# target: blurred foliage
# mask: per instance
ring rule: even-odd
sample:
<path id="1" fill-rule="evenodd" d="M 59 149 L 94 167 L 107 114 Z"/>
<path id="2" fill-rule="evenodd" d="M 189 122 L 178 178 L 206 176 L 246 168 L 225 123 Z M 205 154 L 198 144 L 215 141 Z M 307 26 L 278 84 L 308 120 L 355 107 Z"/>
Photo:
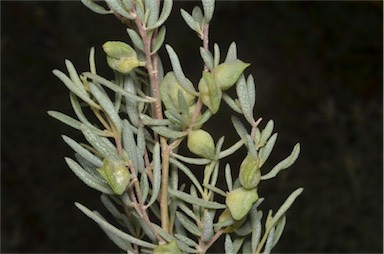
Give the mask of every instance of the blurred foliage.
<path id="1" fill-rule="evenodd" d="M 350 2 L 219 2 L 211 27 L 211 40 L 224 46 L 236 39 L 239 56 L 251 65 L 256 84 L 256 116 L 262 116 L 265 124 L 271 117 L 276 122 L 279 140 L 270 159 L 271 166 L 289 153 L 291 146 L 298 140 L 302 145 L 302 153 L 294 168 L 280 175 L 278 183 L 260 190 L 261 194 L 271 193 L 273 202 L 263 202 L 263 209 L 276 209 L 283 200 L 282 193 L 289 193 L 293 186 L 303 186 L 305 191 L 288 213 L 287 227 L 276 249 L 291 252 L 383 252 L 382 214 L 383 210 L 382 131 L 382 46 L 382 1 Z M 48 109 L 59 108 L 63 111 L 71 112 L 66 90 L 51 73 L 52 68 L 64 69 L 63 57 L 69 57 L 80 71 L 86 69 L 88 49 L 95 45 L 97 58 L 103 58 L 100 47 L 104 41 L 125 38 L 123 25 L 108 17 L 93 14 L 78 2 L 1 2 L 2 29 L 1 48 L 2 55 L 1 104 L 2 127 L 1 176 L 1 229 L 1 252 L 117 252 L 116 248 L 94 224 L 73 206 L 73 196 L 98 209 L 100 204 L 96 194 L 80 182 L 68 169 L 62 156 L 71 152 L 57 136 L 61 132 L 76 138 L 77 134 L 52 119 L 45 113 Z M 194 56 L 198 55 L 197 41 L 190 40 L 190 31 L 183 26 L 179 12 L 180 6 L 189 11 L 196 3 L 177 1 L 167 25 L 168 43 L 174 45 L 181 58 L 190 60 L 184 68 L 187 76 L 200 70 L 203 64 Z M 230 126 L 228 116 L 222 111 L 215 125 Z M 217 137 L 226 131 L 217 129 Z"/>

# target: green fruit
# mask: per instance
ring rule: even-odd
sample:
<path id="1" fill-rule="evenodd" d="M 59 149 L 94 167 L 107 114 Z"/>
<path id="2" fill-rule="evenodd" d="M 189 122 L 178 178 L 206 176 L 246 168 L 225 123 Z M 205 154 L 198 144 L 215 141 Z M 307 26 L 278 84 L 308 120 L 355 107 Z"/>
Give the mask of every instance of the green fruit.
<path id="1" fill-rule="evenodd" d="M 175 240 L 172 241 L 166 244 L 162 245 L 158 245 L 158 246 L 154 248 L 153 253 L 154 254 L 182 254 L 182 252 L 178 246 L 177 241 Z"/>
<path id="2" fill-rule="evenodd" d="M 259 184 L 261 176 L 259 165 L 259 160 L 248 154 L 241 164 L 240 168 L 239 177 L 240 182 L 242 186 L 246 189 L 251 189 L 255 188 Z"/>
<path id="3" fill-rule="evenodd" d="M 117 41 L 109 41 L 105 43 L 102 46 L 107 56 L 107 62 L 110 67 L 115 70 L 119 72 L 124 74 L 129 72 L 134 68 L 144 65 L 138 59 L 135 50 L 127 44 L 123 42 Z"/>
<path id="4" fill-rule="evenodd" d="M 223 63 L 214 68 L 212 72 L 213 72 L 214 79 L 217 84 L 223 91 L 228 89 L 234 85 L 239 78 L 240 76 L 243 72 L 250 64 L 244 62 L 238 59 L 236 59 L 236 60 L 228 62 Z"/>
<path id="5" fill-rule="evenodd" d="M 175 72 L 168 72 L 164 77 L 160 85 L 160 93 L 161 99 L 165 106 L 167 110 L 173 110 L 176 112 L 181 112 L 180 103 L 179 105 L 178 94 L 180 90 L 188 105 L 190 106 L 194 103 L 195 95 L 192 94 L 186 91 L 176 77 L 174 73 Z"/>
<path id="6" fill-rule="evenodd" d="M 97 169 L 97 170 L 100 174 L 108 183 L 112 189 L 116 194 L 120 195 L 125 191 L 127 187 L 130 182 L 130 174 L 127 168 L 125 166 L 123 161 L 115 163 L 107 159 L 104 159 L 102 168 Z"/>
<path id="7" fill-rule="evenodd" d="M 235 220 L 240 220 L 246 216 L 252 207 L 253 205 L 258 199 L 259 198 L 256 189 L 246 189 L 241 187 L 236 189 L 229 192 L 226 198 L 226 204 L 232 216 Z"/>
<path id="8" fill-rule="evenodd" d="M 200 130 L 194 130 L 189 132 L 188 136 L 187 145 L 188 149 L 193 153 L 202 157 L 211 159 L 213 160 L 215 156 L 215 146 L 214 141 L 211 135 L 207 132 L 203 130 L 199 129 Z"/>
<path id="9" fill-rule="evenodd" d="M 213 114 L 217 113 L 219 109 L 222 97 L 222 93 L 220 88 L 216 83 L 213 77 L 212 73 L 208 72 L 204 71 L 206 72 L 203 72 L 203 76 L 200 80 L 198 85 L 200 97 L 204 105 L 206 105 Z"/>

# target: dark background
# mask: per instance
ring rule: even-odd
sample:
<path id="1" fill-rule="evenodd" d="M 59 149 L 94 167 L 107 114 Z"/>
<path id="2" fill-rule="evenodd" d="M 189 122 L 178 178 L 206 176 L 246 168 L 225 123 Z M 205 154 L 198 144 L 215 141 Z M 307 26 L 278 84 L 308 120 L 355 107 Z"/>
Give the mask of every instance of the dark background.
<path id="1" fill-rule="evenodd" d="M 306 189 L 288 212 L 286 228 L 275 252 L 383 252 L 383 213 L 382 106 L 383 7 L 381 1 L 344 2 L 232 2 L 218 1 L 211 29 L 211 43 L 218 42 L 224 57 L 231 41 L 237 41 L 239 58 L 252 64 L 245 72 L 255 77 L 257 95 L 255 115 L 264 119 L 262 126 L 270 119 L 275 120 L 275 131 L 279 131 L 279 137 L 266 169 L 287 156 L 296 142 L 301 142 L 302 152 L 297 162 L 274 179 L 262 184 L 259 191 L 266 199 L 261 208 L 266 212 L 271 208 L 275 211 L 294 189 L 302 186 Z M 73 155 L 59 135 L 65 134 L 77 139 L 81 134 L 47 116 L 46 111 L 52 109 L 70 114 L 72 112 L 66 88 L 50 71 L 56 68 L 65 71 L 64 59 L 69 58 L 80 72 L 88 69 L 88 51 L 92 46 L 96 46 L 97 66 L 101 74 L 112 79 L 112 72 L 107 69 L 101 46 L 106 40 L 128 40 L 124 26 L 112 16 L 103 16 L 92 13 L 79 2 L 10 2 L 1 2 L 1 246 L 1 252 L 121 252 L 104 234 L 96 224 L 74 207 L 74 201 L 78 201 L 93 209 L 106 213 L 100 204 L 98 193 L 85 186 L 66 166 L 63 157 Z M 183 8 L 190 12 L 196 3 L 177 1 L 167 25 L 167 42 L 178 52 L 186 74 L 196 84 L 201 74 L 202 64 L 197 51 L 201 42 L 180 18 L 179 9 Z M 215 140 L 225 133 L 234 133 L 225 106 L 206 129 L 215 131 Z M 237 137 L 226 138 L 227 146 Z M 162 49 L 164 63 L 169 60 Z M 240 157 L 233 162 L 239 163 Z"/>

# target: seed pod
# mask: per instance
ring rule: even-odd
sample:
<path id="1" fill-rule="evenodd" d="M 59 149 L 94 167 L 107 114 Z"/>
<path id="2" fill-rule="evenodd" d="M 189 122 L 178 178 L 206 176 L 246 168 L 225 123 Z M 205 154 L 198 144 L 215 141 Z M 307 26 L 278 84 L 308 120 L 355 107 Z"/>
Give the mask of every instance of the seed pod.
<path id="1" fill-rule="evenodd" d="M 241 187 L 236 189 L 229 192 L 226 198 L 226 204 L 232 216 L 235 220 L 241 220 L 250 210 L 252 206 L 258 199 L 259 198 L 257 192 L 256 188 L 254 189 L 246 189 Z"/>
<path id="2" fill-rule="evenodd" d="M 211 135 L 207 132 L 203 130 L 199 129 L 200 130 L 194 130 L 189 132 L 188 136 L 187 145 L 188 149 L 193 153 L 202 157 L 211 159 L 213 160 L 215 156 L 215 148 L 214 141 Z"/>
<path id="3" fill-rule="evenodd" d="M 236 59 L 236 60 L 228 62 L 223 63 L 214 68 L 212 72 L 213 72 L 214 79 L 217 84 L 223 91 L 228 89 L 234 85 L 239 78 L 240 76 L 243 72 L 250 64 L 244 62 L 238 59 Z"/>
<path id="4" fill-rule="evenodd" d="M 261 176 L 259 165 L 259 160 L 250 155 L 247 155 L 241 164 L 240 168 L 239 177 L 240 182 L 242 186 L 246 189 L 251 189 L 255 188 L 259 184 Z"/>
<path id="5" fill-rule="evenodd" d="M 190 107 L 193 104 L 195 96 L 184 89 L 181 84 L 176 77 L 174 73 L 175 72 L 168 72 L 164 77 L 160 85 L 160 91 L 161 99 L 165 106 L 167 110 L 173 110 L 177 112 L 181 112 L 181 111 L 178 98 L 178 92 L 181 91 L 183 96 L 184 96 L 185 100 Z"/>
<path id="6" fill-rule="evenodd" d="M 127 169 L 122 161 L 115 163 L 111 161 L 108 159 L 104 159 L 102 168 L 97 169 L 97 170 L 100 174 L 108 183 L 112 189 L 116 194 L 121 195 L 126 189 L 130 181 L 130 175 L 128 169 Z"/>
<path id="7" fill-rule="evenodd" d="M 198 85 L 200 97 L 204 105 L 206 105 L 213 114 L 217 113 L 218 109 L 219 111 L 220 104 L 222 97 L 222 93 L 220 88 L 216 83 L 213 77 L 212 73 L 208 72 L 204 71 L 206 72 L 203 72 L 203 76 L 200 80 Z"/>
<path id="8" fill-rule="evenodd" d="M 169 253 L 182 254 L 182 252 L 179 247 L 176 240 L 174 240 L 166 244 L 162 245 L 158 245 L 158 246 L 154 248 L 153 253 L 154 254 L 167 254 Z"/>
<path id="9" fill-rule="evenodd" d="M 102 46 L 107 56 L 107 62 L 110 67 L 118 72 L 126 74 L 136 67 L 143 66 L 143 64 L 138 60 L 137 55 L 133 48 L 127 44 L 123 42 L 117 41 L 109 41 L 105 43 Z"/>

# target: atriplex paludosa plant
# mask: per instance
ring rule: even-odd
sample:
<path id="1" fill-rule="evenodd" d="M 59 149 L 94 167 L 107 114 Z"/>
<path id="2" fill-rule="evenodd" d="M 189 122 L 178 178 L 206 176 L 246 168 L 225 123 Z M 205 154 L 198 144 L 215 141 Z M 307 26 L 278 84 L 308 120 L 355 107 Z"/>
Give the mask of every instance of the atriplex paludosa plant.
<path id="1" fill-rule="evenodd" d="M 277 139 L 277 133 L 272 134 L 274 124 L 271 119 L 262 130 L 258 126 L 262 118 L 254 119 L 255 87 L 252 75 L 245 77 L 243 71 L 250 65 L 238 59 L 236 44 L 231 43 L 223 62 L 218 44 L 209 45 L 209 25 L 214 12 L 215 0 L 202 0 L 202 8 L 196 6 L 191 14 L 182 9 L 181 14 L 187 24 L 202 40 L 200 52 L 204 65 L 200 81 L 195 85 L 185 76 L 178 55 L 170 45 L 165 45 L 172 67 L 172 71 L 165 71 L 158 53 L 165 41 L 166 29 L 164 25 L 172 9 L 172 0 L 105 0 L 105 6 L 90 0 L 82 0 L 83 4 L 98 14 L 113 14 L 128 27 L 127 33 L 132 43 L 108 41 L 103 46 L 108 65 L 114 70 L 115 76 L 112 81 L 97 74 L 94 57 L 95 49 L 91 49 L 89 58 L 90 70 L 79 74 L 69 60 L 65 61 L 69 75 L 57 70 L 52 71 L 70 90 L 70 100 L 78 120 L 56 111 L 48 111 L 51 116 L 82 132 L 88 144 L 78 142 L 65 135 L 63 140 L 74 150 L 76 159 L 65 158 L 70 169 L 87 185 L 101 192 L 101 201 L 117 221 L 118 227 L 107 222 L 99 212 L 90 210 L 79 203 L 74 203 L 78 208 L 97 223 L 117 246 L 129 253 L 206 253 L 219 237 L 225 237 L 224 252 L 229 253 L 269 253 L 279 240 L 286 222 L 285 213 L 303 189 L 299 188 L 292 193 L 273 216 L 271 209 L 263 221 L 263 212 L 257 208 L 264 199 L 258 195 L 258 187 L 261 181 L 273 178 L 282 170 L 292 165 L 299 155 L 300 145 L 296 143 L 291 154 L 266 173 L 261 168 L 268 158 Z M 223 100 L 238 116 L 242 116 L 248 125 L 243 124 L 238 117 L 232 116 L 231 120 L 240 140 L 224 149 L 224 136 L 215 142 L 210 133 L 204 130 L 204 124 L 218 111 Z M 221 159 L 232 155 L 242 147 L 247 148 L 247 155 L 243 159 L 239 170 L 232 170 L 230 164 L 222 165 Z M 188 149 L 197 156 L 189 157 L 178 152 L 181 142 L 186 142 Z M 191 169 L 191 164 L 202 169 L 204 173 L 203 179 L 198 179 Z M 217 181 L 220 174 L 225 174 L 226 189 L 218 188 Z M 181 173 L 191 181 L 188 185 L 178 182 Z M 237 98 L 233 98 L 226 92 L 230 89 L 235 89 Z M 93 113 L 97 122 L 89 120 L 87 116 Z M 218 201 L 217 196 L 224 196 L 225 203 Z"/>

